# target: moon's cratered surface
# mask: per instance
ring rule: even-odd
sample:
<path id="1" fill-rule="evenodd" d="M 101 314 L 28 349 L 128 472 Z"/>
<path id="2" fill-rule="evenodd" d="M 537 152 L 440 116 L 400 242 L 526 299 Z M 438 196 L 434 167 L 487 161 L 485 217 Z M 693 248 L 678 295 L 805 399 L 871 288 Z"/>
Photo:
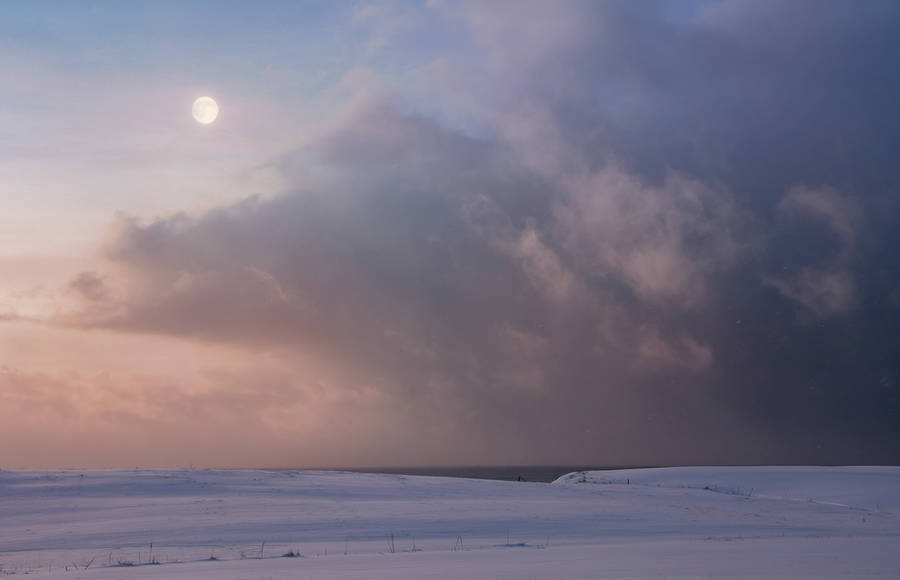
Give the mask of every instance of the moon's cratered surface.
<path id="1" fill-rule="evenodd" d="M 219 110 L 218 106 L 215 100 L 210 97 L 202 96 L 193 101 L 192 114 L 196 121 L 202 124 L 210 124 L 217 118 Z"/>

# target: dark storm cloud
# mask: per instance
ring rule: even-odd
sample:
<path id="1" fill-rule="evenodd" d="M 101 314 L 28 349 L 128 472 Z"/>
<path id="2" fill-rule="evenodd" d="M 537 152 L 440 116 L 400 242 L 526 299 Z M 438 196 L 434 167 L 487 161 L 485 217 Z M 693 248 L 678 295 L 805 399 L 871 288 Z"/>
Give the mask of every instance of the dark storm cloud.
<path id="1" fill-rule="evenodd" d="M 749 202 L 770 205 L 790 186 L 875 187 L 883 195 L 884 177 L 898 178 L 898 168 L 891 161 L 899 143 L 900 116 L 894 98 L 900 88 L 894 71 L 900 43 L 896 30 L 900 9 L 895 2 L 870 2 L 862 6 L 848 2 L 753 2 L 743 0 L 706 3 L 692 21 L 675 23 L 659 16 L 664 3 L 572 2 L 554 6 L 542 3 L 544 20 L 567 23 L 555 27 L 529 26 L 523 22 L 543 22 L 527 10 L 510 10 L 510 4 L 479 4 L 469 12 L 484 47 L 494 50 L 493 71 L 552 112 L 555 123 L 587 158 L 613 150 L 644 172 L 657 174 L 672 166 L 707 179 L 722 179 L 745 191 Z M 507 29 L 530 31 L 543 40 L 542 53 L 534 55 L 534 39 L 525 32 L 500 36 Z"/>
<path id="2" fill-rule="evenodd" d="M 251 199 L 197 216 L 177 215 L 146 224 L 121 216 L 109 244 L 108 256 L 125 269 L 133 291 L 101 315 L 96 310 L 71 322 L 301 352 L 331 362 L 338 390 L 371 386 L 394 403 L 387 406 L 411 433 L 440 418 L 449 426 L 437 432 L 446 448 L 475 445 L 471 460 L 624 462 L 895 462 L 900 455 L 900 264 L 898 143 L 900 90 L 894 71 L 900 49 L 897 3 L 769 2 L 731 1 L 705 5 L 693 19 L 664 18 L 657 3 L 480 3 L 461 9 L 472 42 L 427 79 L 430 88 L 453 85 L 442 106 L 460 106 L 460 96 L 477 95 L 481 106 L 467 109 L 486 128 L 478 138 L 412 112 L 400 102 L 363 101 L 333 133 L 279 161 L 297 191 L 280 197 Z M 324 185 L 304 175 L 312 164 L 341 177 Z M 86 274 L 75 285 L 90 297 L 95 281 Z"/>

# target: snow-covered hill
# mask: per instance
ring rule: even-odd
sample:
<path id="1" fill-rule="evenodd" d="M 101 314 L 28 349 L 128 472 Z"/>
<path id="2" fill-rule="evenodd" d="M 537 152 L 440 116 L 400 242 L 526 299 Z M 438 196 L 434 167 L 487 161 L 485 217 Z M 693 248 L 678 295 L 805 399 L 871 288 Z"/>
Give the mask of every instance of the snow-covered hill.
<path id="1" fill-rule="evenodd" d="M 673 489 L 688 488 L 749 497 L 815 502 L 879 512 L 900 512 L 900 468 L 868 466 L 860 467 L 794 467 L 772 466 L 768 467 L 685 467 L 594 471 L 570 473 L 555 480 L 554 485 L 603 484 L 627 484 L 669 488 Z"/>
<path id="2" fill-rule="evenodd" d="M 859 577 L 897 578 L 900 568 L 900 468 L 677 468 L 573 473 L 549 484 L 337 472 L 291 471 L 138 470 L 26 472 L 0 471 L 0 570 L 6 574 L 40 573 L 74 578 L 213 578 L 217 580 L 287 578 L 488 578 Z"/>

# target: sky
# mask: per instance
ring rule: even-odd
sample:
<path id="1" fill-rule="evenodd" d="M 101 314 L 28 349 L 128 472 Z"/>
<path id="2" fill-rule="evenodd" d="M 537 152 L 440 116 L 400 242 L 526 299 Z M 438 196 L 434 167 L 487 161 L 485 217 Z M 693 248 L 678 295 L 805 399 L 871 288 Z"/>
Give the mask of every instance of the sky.
<path id="1" fill-rule="evenodd" d="M 480 465 L 871 464 L 900 462 L 900 3 L 817 0 L 602 1 L 192 2 L 38 2 L 3 6 L 0 27 L 0 468 L 185 467 L 312 467 Z M 190 104 L 202 94 L 216 98 L 221 114 L 210 126 L 193 121 Z"/>

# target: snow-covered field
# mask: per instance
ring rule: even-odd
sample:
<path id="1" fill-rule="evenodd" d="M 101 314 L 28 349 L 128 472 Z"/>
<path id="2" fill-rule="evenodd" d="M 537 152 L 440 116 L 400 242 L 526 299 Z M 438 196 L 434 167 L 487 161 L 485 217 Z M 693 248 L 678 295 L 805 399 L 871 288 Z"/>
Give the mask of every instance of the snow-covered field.
<path id="1" fill-rule="evenodd" d="M 76 579 L 208 579 L 212 580 L 482 578 L 733 578 L 737 577 L 900 578 L 900 467 L 825 468 L 723 468 L 717 467 L 601 471 L 569 474 L 551 484 L 311 471 L 274 472 L 256 471 L 144 470 L 23 472 L 0 470 L 0 574 L 54 576 Z"/>

